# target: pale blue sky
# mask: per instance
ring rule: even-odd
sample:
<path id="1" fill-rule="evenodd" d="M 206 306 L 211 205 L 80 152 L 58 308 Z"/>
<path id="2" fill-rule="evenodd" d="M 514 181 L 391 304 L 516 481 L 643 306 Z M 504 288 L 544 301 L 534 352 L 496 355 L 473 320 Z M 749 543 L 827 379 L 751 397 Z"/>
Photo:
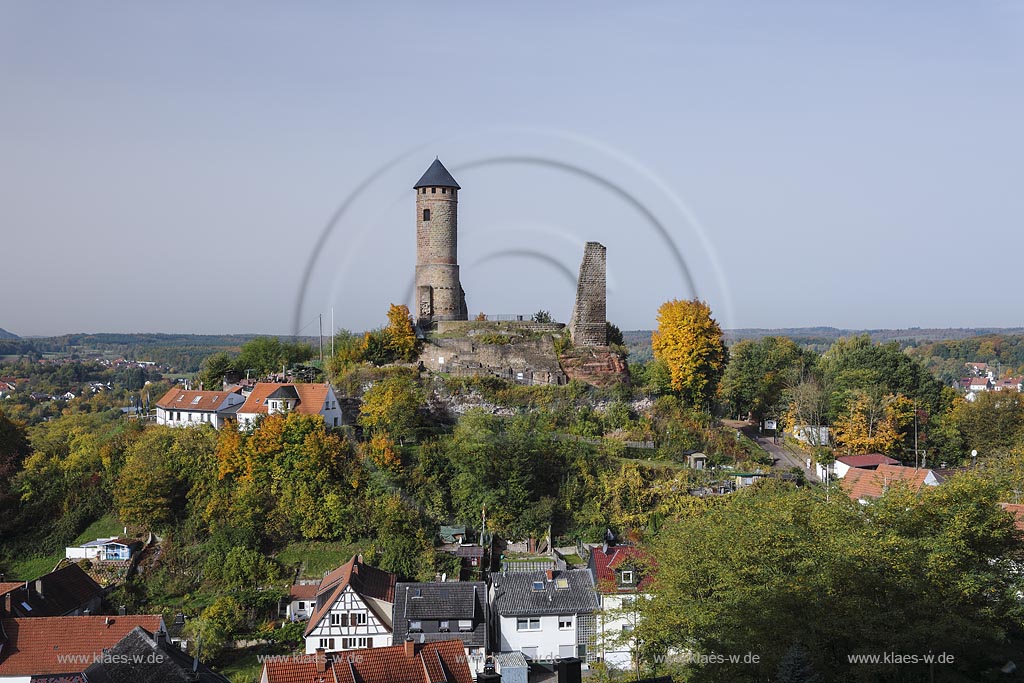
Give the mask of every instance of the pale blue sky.
<path id="1" fill-rule="evenodd" d="M 414 263 L 413 184 L 437 154 L 460 182 L 460 259 L 470 312 L 530 313 L 544 307 L 564 321 L 573 304 L 571 279 L 588 239 L 608 246 L 609 318 L 625 329 L 650 328 L 661 301 L 692 296 L 668 249 L 679 248 L 697 288 L 728 327 L 828 326 L 859 327 L 1021 325 L 1019 257 L 1024 246 L 1024 1 L 826 2 L 503 3 L 19 2 L 0 1 L 0 245 L 5 283 L 0 300 L 0 326 L 22 335 L 90 331 L 238 332 L 288 333 L 334 307 L 337 324 L 358 330 L 383 324 L 388 304 L 406 297 Z M 359 192 L 315 259 L 300 311 L 295 307 L 311 251 L 336 208 L 376 171 L 397 159 Z M 621 194 L 592 178 L 597 175 L 647 208 L 671 236 L 669 245 Z M 535 163 L 511 162 L 508 157 L 528 157 L 579 168 L 591 177 Z"/>

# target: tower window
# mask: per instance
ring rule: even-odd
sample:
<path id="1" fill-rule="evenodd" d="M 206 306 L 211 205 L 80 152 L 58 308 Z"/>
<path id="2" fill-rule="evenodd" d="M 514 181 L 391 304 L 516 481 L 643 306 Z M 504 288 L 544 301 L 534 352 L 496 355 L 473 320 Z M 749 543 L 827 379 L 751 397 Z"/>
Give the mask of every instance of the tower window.
<path id="1" fill-rule="evenodd" d="M 446 194 L 446 188 L 442 188 L 442 194 Z"/>
<path id="2" fill-rule="evenodd" d="M 430 221 L 430 209 L 424 209 L 423 212 L 423 221 Z"/>
<path id="3" fill-rule="evenodd" d="M 431 194 L 436 193 L 437 188 L 436 187 L 432 187 L 431 190 Z"/>
<path id="4" fill-rule="evenodd" d="M 421 194 L 426 194 L 426 188 L 424 188 L 426 187 L 422 188 Z"/>

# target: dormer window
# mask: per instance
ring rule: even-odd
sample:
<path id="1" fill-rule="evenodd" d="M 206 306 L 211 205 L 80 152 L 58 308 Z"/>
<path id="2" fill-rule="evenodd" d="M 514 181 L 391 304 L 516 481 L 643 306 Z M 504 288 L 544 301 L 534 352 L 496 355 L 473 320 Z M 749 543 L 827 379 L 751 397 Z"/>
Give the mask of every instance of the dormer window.
<path id="1" fill-rule="evenodd" d="M 422 621 L 409 621 L 409 626 L 408 630 L 410 633 L 415 632 L 422 632 Z"/>
<path id="2" fill-rule="evenodd" d="M 439 632 L 450 632 L 450 622 L 446 620 L 442 621 L 439 621 Z"/>
<path id="3" fill-rule="evenodd" d="M 629 570 L 623 570 L 620 575 L 621 579 L 621 583 L 626 584 L 632 584 L 634 580 L 633 575 L 633 571 Z"/>

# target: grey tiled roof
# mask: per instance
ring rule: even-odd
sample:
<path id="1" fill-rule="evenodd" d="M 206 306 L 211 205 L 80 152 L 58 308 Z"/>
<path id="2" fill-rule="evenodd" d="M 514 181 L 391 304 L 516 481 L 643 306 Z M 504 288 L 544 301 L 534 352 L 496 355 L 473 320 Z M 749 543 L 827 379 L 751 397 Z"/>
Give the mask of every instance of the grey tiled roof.
<path id="1" fill-rule="evenodd" d="M 594 584 L 590 571 L 586 569 L 553 571 L 553 579 L 549 581 L 545 571 L 520 572 L 508 572 L 492 575 L 492 582 L 494 593 L 494 610 L 502 616 L 547 615 L 596 612 L 599 608 Z M 558 589 L 556 585 L 559 578 L 568 579 L 567 589 Z M 541 590 L 533 590 L 535 582 L 542 584 Z"/>
<path id="2" fill-rule="evenodd" d="M 452 187 L 457 189 L 461 189 L 458 184 L 439 159 L 435 160 L 415 185 L 414 189 L 431 186 L 438 187 Z"/>
<path id="3" fill-rule="evenodd" d="M 441 640 L 460 639 L 468 646 L 485 646 L 486 640 L 485 604 L 487 594 L 484 582 L 451 582 L 409 583 L 401 582 L 396 584 L 393 617 L 393 642 L 397 644 L 405 640 L 408 631 L 409 621 L 422 621 L 425 633 L 410 634 L 416 642 L 429 642 Z M 474 620 L 473 632 L 458 632 L 457 620 Z M 453 622 L 448 632 L 437 632 L 434 622 L 448 620 Z"/>

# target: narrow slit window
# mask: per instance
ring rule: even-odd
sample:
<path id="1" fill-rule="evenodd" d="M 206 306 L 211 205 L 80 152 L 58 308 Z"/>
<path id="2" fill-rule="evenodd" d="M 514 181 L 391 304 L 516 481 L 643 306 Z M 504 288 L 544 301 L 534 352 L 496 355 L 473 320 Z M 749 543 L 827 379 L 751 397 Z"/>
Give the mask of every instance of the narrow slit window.
<path id="1" fill-rule="evenodd" d="M 430 221 L 430 209 L 424 209 L 423 212 L 423 221 Z"/>

